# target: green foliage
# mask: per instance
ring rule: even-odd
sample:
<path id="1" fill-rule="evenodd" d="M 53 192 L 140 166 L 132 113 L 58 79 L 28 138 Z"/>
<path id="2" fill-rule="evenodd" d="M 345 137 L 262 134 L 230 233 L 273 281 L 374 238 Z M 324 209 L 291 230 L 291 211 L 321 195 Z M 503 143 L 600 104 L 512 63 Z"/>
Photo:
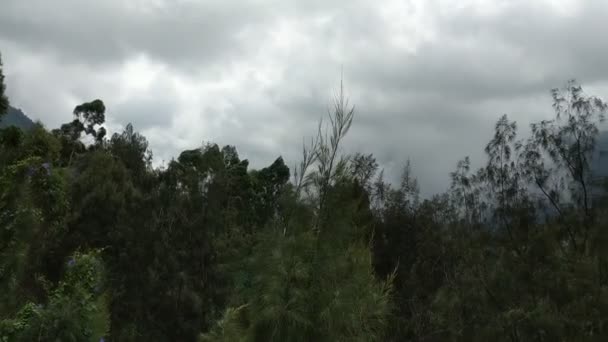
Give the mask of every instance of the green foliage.
<path id="1" fill-rule="evenodd" d="M 605 179 L 594 179 L 591 170 L 599 126 L 607 107 L 599 98 L 585 95 L 581 87 L 571 82 L 565 89 L 552 91 L 556 119 L 533 124 L 528 140 L 519 140 L 517 126 L 506 115 L 498 119 L 492 138 L 485 147 L 487 162 L 476 171 L 468 157 L 457 163 L 449 192 L 423 199 L 409 160 L 404 166 L 400 182 L 387 184 L 373 154 L 342 154 L 341 144 L 353 123 L 354 111 L 340 90 L 326 125 L 321 122 L 316 137 L 303 147 L 302 159 L 291 172 L 280 156 L 269 166 L 253 171 L 233 146 L 205 145 L 182 152 L 164 168 L 154 168 L 147 140 L 130 125 L 108 138 L 103 127 L 107 108 L 99 99 L 75 107 L 72 121 L 49 133 L 40 123 L 25 132 L 14 126 L 0 130 L 0 341 L 308 341 L 605 341 L 608 337 L 608 240 Z"/>
<path id="2" fill-rule="evenodd" d="M 0 340 L 5 341 L 100 341 L 109 331 L 109 315 L 103 288 L 104 277 L 103 266 L 97 252 L 93 252 L 86 254 L 75 254 L 67 263 L 67 271 L 64 277 L 49 294 L 46 303 L 37 304 L 30 302 L 23 305 L 12 318 L 6 318 L 0 321 Z"/>
<path id="3" fill-rule="evenodd" d="M 288 178 L 288 174 L 280 158 L 270 167 L 253 174 L 257 185 L 265 180 L 276 185 L 262 188 L 263 203 L 268 205 L 269 194 L 285 193 L 284 201 L 267 226 L 258 234 L 250 256 L 246 260 L 246 266 L 237 274 L 235 292 L 231 300 L 231 305 L 210 332 L 201 336 L 201 341 L 369 341 L 382 340 L 389 306 L 390 281 L 377 280 L 373 271 L 371 251 L 368 244 L 369 228 L 360 211 L 362 201 L 366 203 L 364 191 L 347 170 L 348 158 L 338 156 L 339 144 L 350 127 L 354 111 L 346 109 L 347 104 L 341 93 L 336 100 L 335 113 L 330 117 L 329 136 L 320 133 L 313 152 L 304 149 L 304 160 L 310 155 L 315 156 L 303 163 L 301 179 L 310 178 L 312 182 L 299 184 L 294 194 L 290 188 L 282 186 Z M 298 196 L 301 189 L 308 194 L 305 202 Z M 305 175 L 311 168 L 310 176 Z"/>
<path id="4" fill-rule="evenodd" d="M 92 135 L 97 141 L 101 141 L 105 137 L 106 131 L 103 127 L 96 129 L 96 126 L 102 125 L 105 121 L 105 111 L 106 109 L 104 104 L 101 100 L 97 99 L 90 102 L 84 103 L 75 107 L 73 111 L 74 117 L 78 124 L 78 129 L 89 135 Z"/>

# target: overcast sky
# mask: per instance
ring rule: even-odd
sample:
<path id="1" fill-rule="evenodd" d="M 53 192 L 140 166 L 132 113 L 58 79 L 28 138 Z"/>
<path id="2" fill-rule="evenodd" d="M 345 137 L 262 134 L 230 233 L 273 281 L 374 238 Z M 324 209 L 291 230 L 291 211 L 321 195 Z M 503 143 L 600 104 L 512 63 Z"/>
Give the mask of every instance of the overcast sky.
<path id="1" fill-rule="evenodd" d="M 77 104 L 99 98 L 106 102 L 108 127 L 113 132 L 130 122 L 149 139 L 157 163 L 169 160 L 184 149 L 195 148 L 205 141 L 235 145 L 241 157 L 249 159 L 253 167 L 264 167 L 281 154 L 291 165 L 297 161 L 303 136 L 313 136 L 319 118 L 325 115 L 333 93 L 339 87 L 341 70 L 351 102 L 356 105 L 356 119 L 343 149 L 374 154 L 391 178 L 398 174 L 400 166 L 409 158 L 425 195 L 447 189 L 449 174 L 458 160 L 469 154 L 477 163 L 483 161 L 483 146 L 491 136 L 493 124 L 503 112 L 519 122 L 520 131 L 528 132 L 528 123 L 551 116 L 550 88 L 563 85 L 569 78 L 577 78 L 588 93 L 608 98 L 608 7 L 607 0 L 349 0 L 217 0 L 1 0 L 0 5 L 0 42 L 10 102 L 51 129 L 71 119 L 71 111 Z"/>

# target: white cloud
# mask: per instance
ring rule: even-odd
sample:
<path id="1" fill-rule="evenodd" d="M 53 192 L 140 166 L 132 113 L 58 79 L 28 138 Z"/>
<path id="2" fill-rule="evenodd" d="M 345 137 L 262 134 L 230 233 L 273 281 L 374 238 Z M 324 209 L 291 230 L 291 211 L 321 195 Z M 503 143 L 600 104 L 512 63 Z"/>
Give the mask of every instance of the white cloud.
<path id="1" fill-rule="evenodd" d="M 161 0 L 150 1 L 4 0 L 0 14 L 0 50 L 3 54 L 10 100 L 33 117 L 53 128 L 70 119 L 74 105 L 100 97 L 108 106 L 108 126 L 115 131 L 130 122 L 148 138 L 159 162 L 206 141 L 236 145 L 242 156 L 251 160 L 253 167 L 262 167 L 281 154 L 292 164 L 298 156 L 302 137 L 314 134 L 318 119 L 324 115 L 343 68 L 346 86 L 357 109 L 355 123 L 345 149 L 375 154 L 390 176 L 396 177 L 403 162 L 410 157 L 425 193 L 439 192 L 447 186 L 448 174 L 459 158 L 470 155 L 478 162 L 495 120 L 505 112 L 518 121 L 523 132 L 529 122 L 551 114 L 549 90 L 574 76 L 602 96 L 608 88 L 608 72 L 603 65 L 608 56 L 608 43 L 597 36 L 608 29 L 608 3 L 602 1 L 446 0 L 329 1 L 263 0 L 229 1 Z"/>

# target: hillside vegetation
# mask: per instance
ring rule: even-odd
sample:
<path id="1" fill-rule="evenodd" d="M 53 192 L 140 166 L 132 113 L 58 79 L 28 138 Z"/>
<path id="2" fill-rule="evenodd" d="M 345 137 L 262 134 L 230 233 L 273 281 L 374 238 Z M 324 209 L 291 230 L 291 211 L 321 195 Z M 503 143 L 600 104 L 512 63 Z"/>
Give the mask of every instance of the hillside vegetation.
<path id="1" fill-rule="evenodd" d="M 497 120 L 493 137 L 484 147 L 487 158 L 484 167 L 473 171 L 468 157 L 455 164 L 449 192 L 422 199 L 408 162 L 397 185 L 386 183 L 373 154 L 342 154 L 340 146 L 357 116 L 341 91 L 334 99 L 333 111 L 303 147 L 300 162 L 290 170 L 281 157 L 259 171 L 250 169 L 235 147 L 210 144 L 182 152 L 164 168 L 154 168 L 146 139 L 129 124 L 122 132 L 108 136 L 104 128 L 106 107 L 100 99 L 78 105 L 60 128 L 48 130 L 39 123 L 26 132 L 15 127 L 0 129 L 0 341 L 523 341 L 606 341 L 608 337 L 608 225 L 602 180 L 590 175 L 598 128 L 607 107 L 601 99 L 586 94 L 573 82 L 552 92 L 556 118 L 533 124 L 526 140 L 519 138 L 517 125 L 505 115 Z M 2 84 L 0 100 L 6 99 Z"/>

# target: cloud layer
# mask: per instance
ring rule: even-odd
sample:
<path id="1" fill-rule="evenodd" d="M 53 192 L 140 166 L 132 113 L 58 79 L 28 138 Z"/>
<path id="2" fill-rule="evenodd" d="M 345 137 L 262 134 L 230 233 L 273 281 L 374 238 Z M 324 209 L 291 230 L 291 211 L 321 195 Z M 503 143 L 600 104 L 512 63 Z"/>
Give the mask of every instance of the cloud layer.
<path id="1" fill-rule="evenodd" d="M 244 0 L 240 1 L 132 0 L 81 1 L 77 0 L 4 0 L 0 6 L 0 43 L 11 102 L 51 128 L 69 120 L 75 104 L 101 97 L 108 107 L 108 127 L 116 131 L 130 122 L 149 139 L 158 163 L 205 141 L 236 145 L 241 155 L 251 160 L 254 167 L 261 167 L 280 155 L 295 163 L 303 136 L 313 135 L 319 118 L 325 114 L 333 92 L 339 85 L 342 69 L 347 89 L 358 114 L 344 150 L 374 153 L 391 178 L 396 177 L 403 162 L 409 157 L 425 194 L 443 191 L 456 161 L 468 154 L 481 162 L 483 144 L 489 139 L 494 121 L 505 112 L 525 130 L 528 123 L 551 115 L 549 90 L 573 77 L 602 97 L 608 83 L 608 42 L 600 36 L 608 30 L 608 3 L 601 0 L 526 1 L 522 0 L 426 0 L 348 1 Z"/>

